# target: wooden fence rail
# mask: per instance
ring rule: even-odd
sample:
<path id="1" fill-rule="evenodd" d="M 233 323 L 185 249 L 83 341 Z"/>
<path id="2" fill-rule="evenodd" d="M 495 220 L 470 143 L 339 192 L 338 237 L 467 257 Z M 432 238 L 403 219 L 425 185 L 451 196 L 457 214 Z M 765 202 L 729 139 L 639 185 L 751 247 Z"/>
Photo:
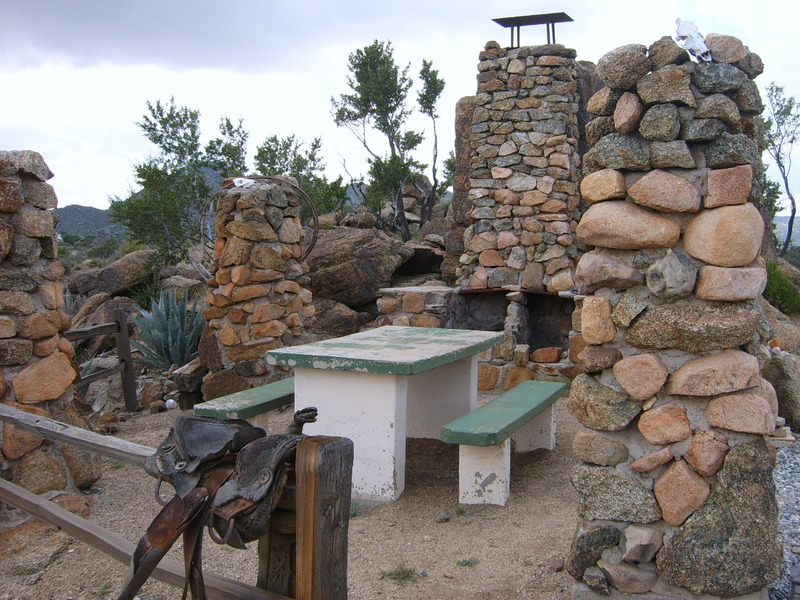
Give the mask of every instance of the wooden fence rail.
<path id="1" fill-rule="evenodd" d="M 349 439 L 314 436 L 304 438 L 298 446 L 295 467 L 297 474 L 296 487 L 287 489 L 279 506 L 289 506 L 275 522 L 275 527 L 258 541 L 259 568 L 257 585 L 253 586 L 208 573 L 204 575 L 209 600 L 347 600 L 347 536 L 349 521 L 353 445 Z M 137 544 L 63 509 L 57 505 L 0 478 L 0 499 L 20 508 L 62 529 L 73 537 L 105 553 L 116 560 L 127 564 Z M 104 436 L 0 404 L 0 419 L 48 439 L 73 444 L 87 450 L 140 466 L 156 449 L 108 436 Z M 179 562 L 165 559 L 161 561 L 152 576 L 169 584 L 182 587 L 184 582 L 184 566 Z"/>
<path id="2" fill-rule="evenodd" d="M 114 311 L 114 322 L 95 326 L 71 330 L 64 333 L 64 337 L 73 342 L 114 333 L 119 363 L 113 367 L 100 370 L 85 377 L 79 377 L 74 381 L 74 385 L 88 385 L 93 382 L 119 372 L 122 379 L 122 386 L 126 410 L 133 411 L 137 408 L 138 404 L 136 393 L 136 384 L 127 325 L 127 313 L 121 309 Z"/>

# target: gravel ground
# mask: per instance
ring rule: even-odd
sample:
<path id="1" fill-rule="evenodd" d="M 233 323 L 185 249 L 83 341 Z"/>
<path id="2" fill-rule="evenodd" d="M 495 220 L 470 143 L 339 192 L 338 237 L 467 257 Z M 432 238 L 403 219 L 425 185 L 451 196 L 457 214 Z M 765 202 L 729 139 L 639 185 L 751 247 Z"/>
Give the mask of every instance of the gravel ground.
<path id="1" fill-rule="evenodd" d="M 570 600 L 573 579 L 560 568 L 568 553 L 577 517 L 577 495 L 569 482 L 570 469 L 577 462 L 570 445 L 578 426 L 561 399 L 557 405 L 557 449 L 515 456 L 512 466 L 513 477 L 510 500 L 506 507 L 487 506 L 463 507 L 457 503 L 457 449 L 433 440 L 409 440 L 406 490 L 399 500 L 391 504 L 363 509 L 350 520 L 348 575 L 349 597 L 353 600 L 425 600 L 484 600 L 488 598 Z M 36 530 L 29 547 L 17 554 L 0 544 L 0 600 L 107 600 L 117 595 L 128 568 L 62 533 Z M 159 508 L 152 496 L 154 481 L 140 469 L 109 459 L 104 459 L 104 475 L 92 492 L 92 521 L 133 541 L 140 537 Z M 771 600 L 788 600 L 789 588 L 788 566 L 800 561 L 800 444 L 780 449 L 774 475 L 780 511 L 780 533 L 787 565 L 782 576 L 770 593 Z M 250 583 L 255 582 L 255 543 L 246 552 L 216 545 L 204 539 L 204 570 Z M 175 412 L 137 416 L 119 424 L 117 436 L 150 446 L 158 445 L 168 430 Z M 152 579 L 140 590 L 140 600 L 169 600 L 180 597 L 180 591 Z M 391 577 L 405 568 L 411 575 L 404 583 Z M 180 561 L 180 541 L 170 552 L 170 557 Z M 288 410 L 281 417 L 287 423 L 291 414 Z"/>
<path id="2" fill-rule="evenodd" d="M 537 451 L 515 456 L 512 466 L 511 498 L 506 506 L 458 506 L 457 448 L 434 440 L 409 440 L 406 490 L 397 502 L 363 509 L 349 521 L 348 587 L 350 600 L 386 599 L 485 600 L 489 598 L 569 600 L 573 579 L 560 567 L 569 549 L 577 517 L 577 494 L 568 481 L 571 468 L 577 461 L 570 446 L 578 425 L 566 409 L 566 397 L 557 403 L 557 448 L 553 451 Z M 10 559 L 0 550 L 0 600 L 94 600 L 114 598 L 120 589 L 128 568 L 82 543 L 71 541 L 61 533 L 51 536 L 52 546 L 39 540 L 27 558 L 23 553 Z M 104 460 L 104 475 L 93 491 L 92 521 L 131 540 L 137 540 L 160 508 L 153 498 L 154 481 L 140 469 L 116 461 Z M 203 570 L 249 583 L 255 583 L 255 544 L 245 551 L 215 545 L 205 536 Z M 166 434 L 175 415 L 171 412 L 153 415 L 138 415 L 118 424 L 118 437 L 155 447 Z M 140 590 L 140 600 L 169 600 L 180 597 L 180 591 L 152 579 Z M 59 540 L 68 547 L 53 562 L 37 562 L 59 547 Z M 167 555 L 180 561 L 180 540 Z M 401 582 L 397 578 L 404 568 L 409 575 Z"/>
<path id="3" fill-rule="evenodd" d="M 777 454 L 777 464 L 773 474 L 779 507 L 779 538 L 784 548 L 784 566 L 780 578 L 770 592 L 770 600 L 788 600 L 790 596 L 790 568 L 800 562 L 800 491 L 797 486 L 800 481 L 800 443 L 795 442 L 791 447 L 780 448 Z"/>

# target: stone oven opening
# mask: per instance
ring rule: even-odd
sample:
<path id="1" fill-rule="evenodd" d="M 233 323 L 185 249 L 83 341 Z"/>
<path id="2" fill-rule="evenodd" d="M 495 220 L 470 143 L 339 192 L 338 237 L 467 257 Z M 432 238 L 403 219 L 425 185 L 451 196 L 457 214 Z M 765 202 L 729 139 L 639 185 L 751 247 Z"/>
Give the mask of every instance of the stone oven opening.
<path id="1" fill-rule="evenodd" d="M 573 299 L 552 294 L 527 291 L 491 290 L 462 290 L 454 298 L 455 305 L 452 312 L 452 327 L 467 329 L 480 329 L 490 331 L 509 331 L 513 333 L 517 343 L 529 345 L 531 351 L 541 348 L 550 347 L 568 348 L 569 333 L 572 328 L 572 314 L 576 308 Z"/>
<path id="2" fill-rule="evenodd" d="M 532 351 L 538 348 L 553 347 L 568 348 L 569 333 L 572 328 L 572 314 L 576 308 L 573 299 L 550 294 L 536 293 L 526 293 L 528 323 L 526 332 L 522 332 L 518 342 L 529 344 Z"/>

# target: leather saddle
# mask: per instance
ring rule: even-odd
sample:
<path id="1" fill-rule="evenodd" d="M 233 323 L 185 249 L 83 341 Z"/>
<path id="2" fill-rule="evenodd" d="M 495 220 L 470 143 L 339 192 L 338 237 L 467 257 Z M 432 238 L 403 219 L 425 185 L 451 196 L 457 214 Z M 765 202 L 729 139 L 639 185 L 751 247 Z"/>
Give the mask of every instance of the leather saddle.
<path id="1" fill-rule="evenodd" d="M 269 528 L 270 516 L 280 498 L 293 466 L 295 448 L 303 436 L 303 424 L 317 421 L 317 408 L 307 408 L 296 412 L 292 423 L 284 433 L 267 435 L 265 431 L 242 420 L 184 415 L 177 417 L 172 428 L 155 453 L 145 461 L 145 471 L 158 479 L 156 498 L 163 507 L 140 540 L 131 559 L 131 569 L 118 600 L 132 600 L 174 542 L 182 535 L 186 578 L 182 598 L 189 592 L 194 600 L 207 599 L 202 574 L 201 548 L 203 527 L 208 526 L 210 536 L 215 542 L 241 548 L 265 534 Z M 161 498 L 160 489 L 162 481 L 170 483 L 177 493 L 168 501 Z"/>

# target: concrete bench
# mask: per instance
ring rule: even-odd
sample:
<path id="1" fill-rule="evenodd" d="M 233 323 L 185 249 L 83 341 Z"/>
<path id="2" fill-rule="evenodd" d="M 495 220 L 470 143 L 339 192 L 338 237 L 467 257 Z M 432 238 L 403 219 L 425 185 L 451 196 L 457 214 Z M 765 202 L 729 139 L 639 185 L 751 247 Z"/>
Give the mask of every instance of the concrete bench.
<path id="1" fill-rule="evenodd" d="M 441 439 L 446 442 L 459 445 L 459 502 L 466 504 L 496 504 L 504 506 L 509 496 L 511 439 L 513 433 L 515 452 L 522 452 L 543 448 L 551 450 L 555 447 L 555 426 L 554 403 L 566 392 L 567 384 L 559 382 L 541 381 L 524 381 L 473 411 L 458 418 L 442 427 Z"/>
<path id="2" fill-rule="evenodd" d="M 268 431 L 267 413 L 272 410 L 286 406 L 294 401 L 294 377 L 284 379 L 238 392 L 194 405 L 194 415 L 222 418 L 237 418 L 247 420 L 254 425 L 261 427 Z"/>

